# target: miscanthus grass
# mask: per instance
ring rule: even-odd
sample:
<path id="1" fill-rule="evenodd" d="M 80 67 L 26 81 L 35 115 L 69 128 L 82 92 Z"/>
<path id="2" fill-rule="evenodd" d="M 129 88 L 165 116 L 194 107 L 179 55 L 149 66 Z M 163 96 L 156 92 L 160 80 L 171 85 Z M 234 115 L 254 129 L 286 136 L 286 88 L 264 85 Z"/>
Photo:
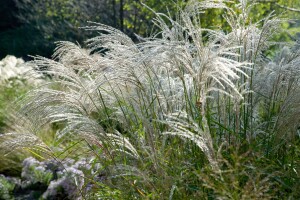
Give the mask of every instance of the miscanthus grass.
<path id="1" fill-rule="evenodd" d="M 118 30 L 102 24 L 92 23 L 84 29 L 99 33 L 99 36 L 86 40 L 86 48 L 70 42 L 58 42 L 52 59 L 35 56 L 33 63 L 37 69 L 51 78 L 46 84 L 31 91 L 20 102 L 19 115 L 27 119 L 35 131 L 49 124 L 55 124 L 58 128 L 56 136 L 59 141 L 68 140 L 80 140 L 88 153 L 104 166 L 101 173 L 103 177 L 90 198 L 102 198 L 106 195 L 122 199 L 146 198 L 153 199 L 189 199 L 193 198 L 234 199 L 247 199 L 250 194 L 255 198 L 279 198 L 283 195 L 293 197 L 297 196 L 297 182 L 299 178 L 299 163 L 296 152 L 299 152 L 299 92 L 299 49 L 292 47 L 285 47 L 272 60 L 264 54 L 272 47 L 280 46 L 271 40 L 273 35 L 281 31 L 281 21 L 272 13 L 260 21 L 253 23 L 249 15 L 254 5 L 253 1 L 239 0 L 233 9 L 229 0 L 218 1 L 208 0 L 203 2 L 189 1 L 184 8 L 179 8 L 176 17 L 157 12 L 153 22 L 161 31 L 147 38 L 140 38 L 140 42 L 136 44 L 129 37 Z M 202 28 L 200 21 L 202 14 L 208 9 L 222 9 L 224 18 L 230 27 L 230 31 Z M 22 147 L 31 136 L 35 142 L 37 137 L 25 129 L 0 136 L 10 138 L 1 145 L 9 147 Z M 42 150 L 51 153 L 51 148 L 40 146 Z M 231 181 L 234 181 L 234 188 L 230 187 Z M 250 159 L 241 159 L 245 154 Z"/>

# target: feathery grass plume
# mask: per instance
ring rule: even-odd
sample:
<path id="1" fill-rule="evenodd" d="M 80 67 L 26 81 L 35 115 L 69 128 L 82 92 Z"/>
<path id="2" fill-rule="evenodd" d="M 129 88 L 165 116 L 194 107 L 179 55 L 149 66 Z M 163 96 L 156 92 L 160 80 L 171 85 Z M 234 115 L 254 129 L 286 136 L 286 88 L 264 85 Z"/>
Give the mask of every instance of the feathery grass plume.
<path id="1" fill-rule="evenodd" d="M 255 5 L 252 1 L 242 0 L 236 4 L 236 8 L 227 8 L 223 16 L 232 29 L 227 33 L 215 31 L 209 31 L 214 35 L 218 45 L 225 49 L 231 49 L 231 54 L 226 55 L 236 62 L 244 64 L 237 73 L 238 78 L 233 81 L 235 88 L 240 95 L 240 99 L 224 95 L 219 91 L 211 95 L 215 97 L 216 101 L 210 101 L 209 108 L 210 110 L 207 114 L 211 117 L 209 126 L 212 128 L 219 127 L 216 131 L 222 143 L 225 140 L 229 141 L 249 139 L 255 134 L 256 130 L 259 126 L 254 115 L 257 111 L 254 105 L 256 100 L 255 88 L 256 86 L 255 77 L 261 67 L 267 64 L 267 60 L 265 57 L 265 51 L 269 49 L 276 42 L 272 42 L 272 37 L 276 34 L 281 32 L 280 26 L 283 20 L 276 18 L 272 12 L 265 18 L 257 22 L 252 22 L 250 15 L 251 11 Z M 237 47 L 235 49 L 231 47 Z M 216 113 L 212 115 L 211 113 Z"/>
<path id="2" fill-rule="evenodd" d="M 218 164 L 215 158 L 213 145 L 210 133 L 209 133 L 207 128 L 203 131 L 201 127 L 195 122 L 190 120 L 192 120 L 186 113 L 182 113 L 178 112 L 180 113 L 172 113 L 168 115 L 165 116 L 166 120 L 162 122 L 166 124 L 167 124 L 170 129 L 169 131 L 166 131 L 161 134 L 166 135 L 176 136 L 187 139 L 193 142 L 203 151 L 214 170 L 218 170 L 219 169 Z"/>
<path id="3" fill-rule="evenodd" d="M 120 144 L 124 138 L 120 138 L 118 134 L 108 134 L 104 131 L 115 132 L 106 129 L 101 121 L 123 123 L 120 119 L 125 118 L 128 112 L 133 112 L 132 116 L 144 119 L 149 117 L 160 118 L 164 115 L 160 108 L 169 107 L 162 110 L 170 113 L 180 110 L 185 110 L 189 114 L 193 114 L 195 101 L 202 103 L 202 113 L 204 119 L 206 100 L 210 92 L 215 91 L 225 93 L 233 98 L 242 99 L 242 95 L 238 90 L 234 82 L 240 78 L 239 73 L 246 75 L 242 70 L 245 64 L 234 59 L 237 55 L 234 51 L 238 46 L 224 47 L 219 45 L 214 34 L 209 34 L 207 42 L 202 39 L 203 30 L 200 25 L 199 14 L 208 8 L 227 8 L 223 2 L 208 1 L 201 4 L 193 2 L 185 8 L 180 11 L 176 22 L 169 16 L 157 13 L 156 25 L 161 28 L 161 38 L 153 36 L 138 44 L 134 44 L 130 38 L 119 31 L 104 25 L 96 24 L 85 29 L 105 32 L 101 35 L 86 41 L 92 50 L 87 51 L 76 45 L 69 42 L 59 42 L 53 57 L 56 61 L 36 56 L 33 63 L 45 73 L 51 76 L 52 80 L 48 83 L 30 92 L 27 97 L 21 102 L 23 106 L 21 112 L 29 118 L 38 128 L 48 123 L 61 123 L 66 126 L 59 132 L 61 136 L 70 133 L 78 135 L 93 135 L 113 143 Z M 134 156 L 138 155 L 131 144 L 127 141 L 122 143 Z M 205 151 L 211 161 L 212 147 L 209 140 L 209 151 L 200 145 L 201 149 Z M 96 56 L 90 53 L 99 51 L 100 55 Z M 184 104 L 176 105 L 183 100 Z M 125 106 L 121 106 L 121 102 L 125 102 Z M 100 115 L 107 118 L 99 119 Z M 169 83 L 166 88 L 165 82 Z M 119 112 L 123 116 L 118 116 Z M 150 129 L 153 124 L 149 124 Z M 146 110 L 150 108 L 154 110 Z"/>
<path id="4" fill-rule="evenodd" d="M 285 144 L 287 141 L 291 141 L 298 134 L 296 133 L 300 123 L 299 115 L 300 105 L 299 87 L 300 85 L 300 71 L 299 64 L 300 58 L 299 49 L 297 49 L 292 52 L 290 47 L 283 47 L 281 51 L 275 56 L 274 61 L 270 61 L 267 65 L 263 67 L 259 70 L 254 78 L 255 83 L 254 90 L 257 93 L 256 102 L 257 109 L 260 110 L 258 119 L 263 122 L 263 129 L 267 132 L 274 135 L 276 139 L 272 142 L 277 143 Z"/>
<path id="5" fill-rule="evenodd" d="M 13 151 L 21 149 L 25 149 L 30 151 L 33 150 L 39 151 L 43 153 L 49 153 L 50 151 L 47 145 L 40 140 L 40 138 L 35 135 L 31 133 L 8 133 L 4 134 L 1 134 L 0 137 L 1 144 L 0 146 L 0 150 L 6 152 L 5 156 Z"/>
<path id="6" fill-rule="evenodd" d="M 137 158 L 138 153 L 126 138 L 108 125 L 114 121 L 118 121 L 114 117 L 115 107 L 119 101 L 112 91 L 113 87 L 120 88 L 121 86 L 123 77 L 128 77 L 126 69 L 116 68 L 116 65 L 120 62 L 120 66 L 128 67 L 119 61 L 101 56 L 91 55 L 88 51 L 83 49 L 76 45 L 69 42 L 59 42 L 53 57 L 56 61 L 40 57 L 35 57 L 34 63 L 47 74 L 51 76 L 51 80 L 46 84 L 30 92 L 26 98 L 21 101 L 22 106 L 21 113 L 28 116 L 29 120 L 33 122 L 36 127 L 42 127 L 47 124 L 62 124 L 63 128 L 57 133 L 58 138 L 62 138 L 67 134 L 74 135 L 78 138 L 82 138 L 94 144 L 94 142 L 100 140 L 100 142 L 111 147 L 112 151 L 117 150 Z M 104 123 L 106 128 L 101 127 Z"/>
<path id="7" fill-rule="evenodd" d="M 11 108 L 8 114 L 8 118 L 6 130 L 9 133 L 0 134 L 0 152 L 5 156 L 7 156 L 7 159 L 12 159 L 16 155 L 23 158 L 30 155 L 30 153 L 42 159 L 49 158 L 53 153 L 49 145 L 53 144 L 54 136 L 53 130 L 48 126 L 43 126 L 45 127 L 38 126 L 34 123 L 26 116 Z"/>
<path id="8" fill-rule="evenodd" d="M 155 36 L 151 38 L 146 39 L 146 42 L 138 44 L 144 51 L 148 50 L 147 59 L 158 69 L 154 71 L 159 75 L 159 78 L 164 75 L 167 81 L 169 77 L 180 79 L 184 86 L 183 89 L 192 89 L 192 91 L 186 91 L 185 94 L 192 94 L 196 96 L 197 100 L 202 102 L 203 115 L 206 100 L 210 92 L 215 91 L 222 92 L 235 98 L 242 99 L 242 95 L 237 89 L 234 81 L 239 79 L 239 73 L 248 76 L 242 70 L 247 64 L 234 59 L 238 54 L 234 52 L 241 48 L 237 45 L 223 47 L 216 38 L 217 31 L 209 31 L 207 42 L 203 40 L 202 36 L 207 29 L 201 29 L 199 14 L 204 11 L 204 9 L 212 7 L 225 8 L 225 4 L 221 2 L 205 2 L 197 4 L 193 1 L 183 10 L 181 10 L 175 22 L 171 17 L 164 14 L 158 14 L 154 22 L 161 30 L 160 34 L 163 37 L 160 39 Z M 196 4 L 196 9 L 192 9 Z M 191 81 L 185 82 L 186 79 Z"/>

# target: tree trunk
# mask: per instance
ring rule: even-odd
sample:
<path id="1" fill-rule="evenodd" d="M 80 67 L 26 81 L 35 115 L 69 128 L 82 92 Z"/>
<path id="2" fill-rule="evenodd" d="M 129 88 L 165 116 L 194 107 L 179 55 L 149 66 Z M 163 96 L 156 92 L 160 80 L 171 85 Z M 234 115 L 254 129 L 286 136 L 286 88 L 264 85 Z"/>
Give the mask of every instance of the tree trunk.
<path id="1" fill-rule="evenodd" d="M 120 0 L 120 14 L 119 12 L 120 16 L 120 29 L 123 33 L 124 31 L 124 0 Z"/>
<path id="2" fill-rule="evenodd" d="M 116 1 L 114 0 L 112 0 L 112 4 L 113 14 L 113 25 L 116 29 L 117 26 L 116 13 Z"/>

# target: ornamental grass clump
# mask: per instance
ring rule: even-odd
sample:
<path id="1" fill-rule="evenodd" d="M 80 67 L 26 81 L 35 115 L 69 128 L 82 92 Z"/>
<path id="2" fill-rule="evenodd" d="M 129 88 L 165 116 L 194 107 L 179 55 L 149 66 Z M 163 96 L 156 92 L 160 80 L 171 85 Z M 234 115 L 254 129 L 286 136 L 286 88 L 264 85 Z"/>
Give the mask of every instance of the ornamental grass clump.
<path id="1" fill-rule="evenodd" d="M 50 124 L 58 126 L 56 137 L 59 142 L 74 140 L 81 142 L 81 150 L 84 155 L 94 156 L 102 167 L 98 179 L 99 184 L 95 183 L 90 197 L 110 194 L 121 199 L 147 198 L 152 199 L 170 199 L 217 198 L 221 199 L 240 198 L 243 192 L 248 193 L 257 186 L 260 198 L 279 194 L 271 189 L 280 178 L 273 179 L 252 171 L 243 175 L 226 173 L 232 169 L 245 169 L 238 167 L 231 167 L 223 163 L 248 164 L 247 169 L 257 165 L 242 159 L 237 161 L 227 151 L 232 146 L 238 146 L 240 154 L 250 151 L 252 156 L 262 157 L 264 162 L 258 167 L 268 168 L 267 160 L 282 154 L 281 141 L 277 144 L 270 142 L 283 137 L 282 127 L 289 126 L 290 136 L 297 138 L 295 132 L 299 123 L 296 118 L 298 102 L 295 93 L 299 87 L 299 73 L 295 68 L 299 63 L 299 57 L 297 53 L 288 60 L 270 62 L 264 53 L 272 46 L 272 35 L 279 31 L 281 21 L 271 14 L 261 21 L 252 24 L 249 14 L 253 5 L 245 0 L 239 0 L 234 9 L 229 6 L 231 2 L 226 0 L 220 1 L 207 0 L 202 2 L 191 1 L 183 8 L 179 8 L 175 17 L 157 12 L 153 23 L 160 28 L 160 32 L 148 38 L 141 38 L 137 44 L 119 30 L 102 24 L 92 23 L 85 30 L 98 32 L 99 36 L 86 40 L 87 49 L 70 42 L 58 42 L 52 59 L 35 56 L 33 64 L 51 78 L 47 83 L 29 92 L 20 102 L 21 107 L 19 114 L 32 123 L 35 130 Z M 224 18 L 231 28 L 229 32 L 201 27 L 201 16 L 209 9 L 223 9 Z M 227 187 L 219 189 L 224 176 L 224 180 L 238 180 L 240 184 L 236 184 L 233 190 Z M 289 108 L 293 108 L 293 123 L 286 125 L 284 116 Z M 50 148 L 40 145 L 36 148 L 47 154 L 59 155 Z M 20 132 L 7 134 L 10 138 L 14 136 L 18 141 L 29 136 Z M 285 154 L 287 166 L 294 166 L 295 154 L 289 155 Z M 207 180 L 200 178 L 204 168 L 211 170 L 212 176 L 206 176 Z M 263 79 L 268 76 L 271 88 L 264 87 Z M 290 190 L 295 190 L 296 180 L 290 183 Z M 273 69 L 269 66 L 274 66 L 274 76 L 266 75 Z M 290 89 L 288 93 L 283 92 L 283 86 Z M 284 71 L 278 70 L 277 66 L 283 66 Z M 263 181 L 267 186 L 256 185 Z M 292 171 L 297 169 L 293 167 L 287 169 Z M 266 195 L 262 191 L 268 191 Z"/>

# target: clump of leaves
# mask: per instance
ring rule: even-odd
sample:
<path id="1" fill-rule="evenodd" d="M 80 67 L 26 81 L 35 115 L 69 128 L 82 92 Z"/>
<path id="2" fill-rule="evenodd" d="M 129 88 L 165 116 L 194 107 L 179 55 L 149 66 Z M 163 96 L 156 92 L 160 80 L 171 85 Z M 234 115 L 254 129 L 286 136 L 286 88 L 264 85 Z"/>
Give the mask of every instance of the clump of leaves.
<path id="1" fill-rule="evenodd" d="M 7 180 L 4 176 L 0 175 L 0 199 L 4 199 L 6 200 L 13 199 L 12 194 L 15 187 L 15 184 L 14 184 Z"/>

